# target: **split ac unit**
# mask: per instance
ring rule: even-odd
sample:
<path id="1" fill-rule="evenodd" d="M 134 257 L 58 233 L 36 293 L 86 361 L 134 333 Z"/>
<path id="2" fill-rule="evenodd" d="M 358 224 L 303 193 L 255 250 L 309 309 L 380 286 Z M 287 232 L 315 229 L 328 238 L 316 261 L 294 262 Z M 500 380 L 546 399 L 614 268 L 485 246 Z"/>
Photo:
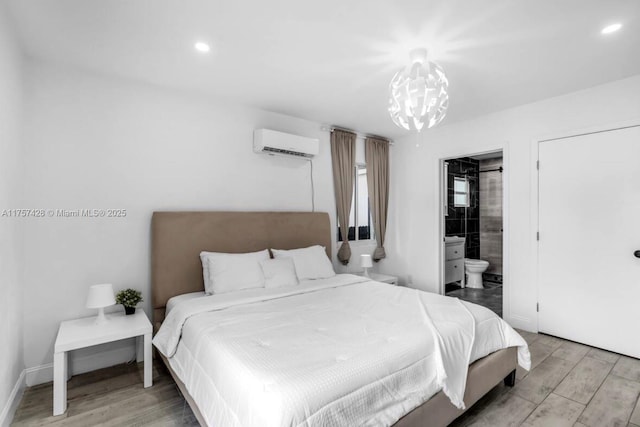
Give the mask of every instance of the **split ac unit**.
<path id="1" fill-rule="evenodd" d="M 319 150 L 319 140 L 317 139 L 299 136 L 272 130 L 266 129 L 256 129 L 254 132 L 254 152 L 272 155 L 295 156 L 293 157 L 311 158 L 318 154 Z"/>

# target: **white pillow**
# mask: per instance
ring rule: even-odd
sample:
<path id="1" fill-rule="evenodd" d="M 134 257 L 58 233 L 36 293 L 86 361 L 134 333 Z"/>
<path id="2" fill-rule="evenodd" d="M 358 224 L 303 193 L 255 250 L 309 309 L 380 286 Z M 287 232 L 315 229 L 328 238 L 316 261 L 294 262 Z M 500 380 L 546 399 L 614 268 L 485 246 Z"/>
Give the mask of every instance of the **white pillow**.
<path id="1" fill-rule="evenodd" d="M 202 252 L 200 255 L 203 266 L 203 277 L 205 281 L 205 293 L 210 294 L 216 294 L 237 291 L 245 289 L 264 287 L 265 281 L 260 262 L 271 258 L 267 249 L 258 252 L 238 254 L 207 252 Z"/>
<path id="2" fill-rule="evenodd" d="M 335 276 L 335 272 L 332 264 L 326 254 L 324 247 L 317 245 L 306 248 L 287 250 L 283 250 L 271 249 L 275 259 L 282 258 L 292 258 L 294 263 L 298 280 L 317 279 L 327 278 Z"/>
<path id="3" fill-rule="evenodd" d="M 278 259 L 269 259 L 260 262 L 265 278 L 265 288 L 274 288 L 295 286 L 298 285 L 298 281 L 293 260 L 290 258 L 280 258 Z"/>

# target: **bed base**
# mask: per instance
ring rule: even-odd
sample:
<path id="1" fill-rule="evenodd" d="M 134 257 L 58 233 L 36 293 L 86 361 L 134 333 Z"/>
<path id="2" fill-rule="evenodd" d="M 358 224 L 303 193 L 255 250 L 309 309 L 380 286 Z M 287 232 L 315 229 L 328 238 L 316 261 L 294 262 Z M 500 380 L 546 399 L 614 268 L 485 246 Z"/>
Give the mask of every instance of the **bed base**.
<path id="1" fill-rule="evenodd" d="M 517 350 L 515 346 L 497 351 L 471 364 L 468 371 L 464 400 L 467 409 L 502 381 L 515 384 L 515 371 L 517 363 Z M 393 427 L 445 427 L 466 411 L 457 408 L 451 403 L 446 395 L 441 391 L 429 400 L 400 419 Z"/>
<path id="2" fill-rule="evenodd" d="M 470 365 L 467 377 L 467 382 L 464 399 L 467 409 L 503 380 L 506 386 L 515 386 L 515 379 L 517 359 L 517 350 L 514 346 L 493 353 L 477 361 Z M 466 411 L 457 408 L 451 403 L 442 390 L 426 402 L 401 418 L 393 427 L 445 427 Z M 168 361 L 161 353 L 157 352 L 176 383 L 182 394 L 192 410 L 197 420 L 203 426 L 207 425 L 195 402 L 187 390 L 185 385 L 173 370 Z"/>

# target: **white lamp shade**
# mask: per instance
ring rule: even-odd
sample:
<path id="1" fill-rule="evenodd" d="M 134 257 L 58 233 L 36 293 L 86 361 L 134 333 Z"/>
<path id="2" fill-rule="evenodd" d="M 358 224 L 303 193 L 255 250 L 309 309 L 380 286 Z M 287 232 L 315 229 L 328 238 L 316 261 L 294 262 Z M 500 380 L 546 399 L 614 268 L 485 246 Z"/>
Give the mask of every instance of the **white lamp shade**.
<path id="1" fill-rule="evenodd" d="M 372 259 L 371 255 L 367 254 L 362 254 L 361 257 L 361 267 L 365 268 L 369 268 L 373 267 Z"/>
<path id="2" fill-rule="evenodd" d="M 110 306 L 115 304 L 114 292 L 112 284 L 97 284 L 90 287 L 86 302 L 86 308 L 101 308 Z"/>

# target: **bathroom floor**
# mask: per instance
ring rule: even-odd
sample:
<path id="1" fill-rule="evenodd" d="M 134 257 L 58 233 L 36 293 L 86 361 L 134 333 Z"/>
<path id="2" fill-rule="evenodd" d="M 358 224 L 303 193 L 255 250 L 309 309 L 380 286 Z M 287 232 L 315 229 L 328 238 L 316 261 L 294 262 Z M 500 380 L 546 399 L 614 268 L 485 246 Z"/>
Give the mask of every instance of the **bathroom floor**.
<path id="1" fill-rule="evenodd" d="M 488 280 L 484 280 L 484 289 L 462 288 L 454 283 L 448 284 L 445 286 L 446 290 L 446 296 L 454 297 L 486 307 L 495 312 L 498 316 L 502 317 L 502 283 L 494 282 Z"/>

